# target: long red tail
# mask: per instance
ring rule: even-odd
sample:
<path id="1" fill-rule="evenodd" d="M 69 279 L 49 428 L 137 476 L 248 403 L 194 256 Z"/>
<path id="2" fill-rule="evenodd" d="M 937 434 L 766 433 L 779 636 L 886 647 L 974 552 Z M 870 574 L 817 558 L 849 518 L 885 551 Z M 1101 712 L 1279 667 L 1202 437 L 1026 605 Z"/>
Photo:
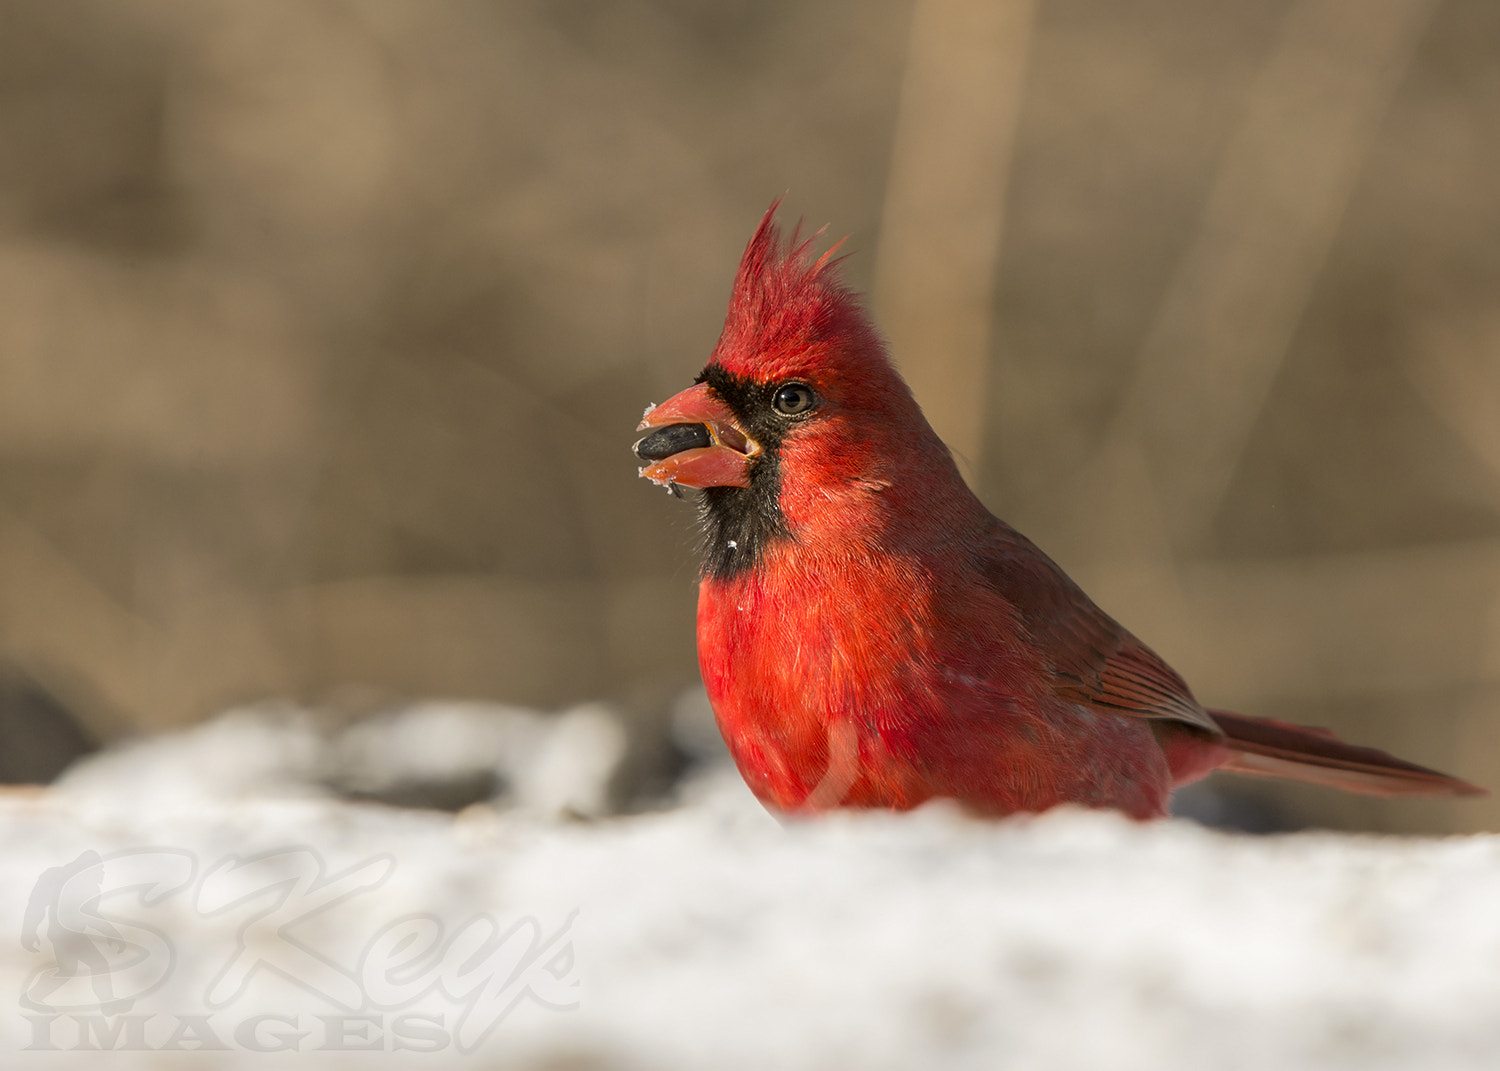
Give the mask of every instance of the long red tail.
<path id="1" fill-rule="evenodd" d="M 1236 773 L 1280 777 L 1325 785 L 1357 793 L 1380 796 L 1462 796 L 1487 794 L 1486 790 L 1448 775 L 1396 758 L 1380 750 L 1348 744 L 1327 730 L 1211 709 L 1210 714 L 1226 735 L 1225 743 L 1235 754 L 1218 769 Z"/>

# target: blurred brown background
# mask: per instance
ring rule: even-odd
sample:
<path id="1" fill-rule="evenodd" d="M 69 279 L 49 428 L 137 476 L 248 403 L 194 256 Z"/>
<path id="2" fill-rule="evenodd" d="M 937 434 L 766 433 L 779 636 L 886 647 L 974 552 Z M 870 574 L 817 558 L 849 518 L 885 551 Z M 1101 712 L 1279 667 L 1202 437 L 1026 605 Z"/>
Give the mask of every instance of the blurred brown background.
<path id="1" fill-rule="evenodd" d="M 1227 0 L 1117 4 L 1101 0 L 466 2 L 460 0 L 0 0 L 0 663 L 13 701 L 61 703 L 97 738 L 188 723 L 240 700 L 275 694 L 348 706 L 403 694 L 477 696 L 545 706 L 605 696 L 648 719 L 695 677 L 693 511 L 637 480 L 628 447 L 640 409 L 687 384 L 714 343 L 738 252 L 769 201 L 790 190 L 783 216 L 851 235 L 848 278 L 866 292 L 903 368 L 990 506 L 1032 536 L 1216 705 L 1310 721 L 1500 788 L 1500 7 L 1491 0 Z M 1393 804 L 1279 789 L 1273 799 L 1300 820 L 1388 829 L 1477 829 L 1500 823 L 1500 802 Z"/>

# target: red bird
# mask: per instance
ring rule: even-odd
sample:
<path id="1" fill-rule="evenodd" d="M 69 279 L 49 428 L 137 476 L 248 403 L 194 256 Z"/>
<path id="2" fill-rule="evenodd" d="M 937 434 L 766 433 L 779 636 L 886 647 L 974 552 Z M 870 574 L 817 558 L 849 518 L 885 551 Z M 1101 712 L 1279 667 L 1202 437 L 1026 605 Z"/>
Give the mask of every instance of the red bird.
<path id="1" fill-rule="evenodd" d="M 1466 795 L 1484 791 L 1462 781 L 1338 739 L 1327 731 L 1203 708 L 1174 669 L 1100 609 L 1043 552 L 979 503 L 889 359 L 858 298 L 840 283 L 831 251 L 813 260 L 809 241 L 782 246 L 771 206 L 743 255 L 721 337 L 695 385 L 645 413 L 636 447 L 644 476 L 669 487 L 700 488 L 705 547 L 697 622 L 700 669 L 719 726 L 744 779 L 764 804 L 781 811 L 818 811 L 841 806 L 904 809 L 944 796 L 986 815 L 1041 810 L 1063 803 L 1116 808 L 1140 819 L 1165 815 L 1173 789 L 1218 769 L 1281 776 L 1376 795 Z"/>

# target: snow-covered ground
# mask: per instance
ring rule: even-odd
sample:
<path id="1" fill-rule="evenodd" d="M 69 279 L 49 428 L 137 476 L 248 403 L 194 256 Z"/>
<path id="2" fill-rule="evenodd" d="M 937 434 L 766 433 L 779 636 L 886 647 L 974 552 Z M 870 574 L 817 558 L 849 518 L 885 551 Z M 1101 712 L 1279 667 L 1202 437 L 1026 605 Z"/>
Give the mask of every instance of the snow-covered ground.
<path id="1" fill-rule="evenodd" d="M 16 1002 L 0 1013 L 0 1067 L 268 1067 L 289 1057 L 321 1067 L 628 1069 L 1137 1068 L 1500 1068 L 1500 837 L 1402 839 L 1313 834 L 1257 838 L 1217 833 L 1181 820 L 1142 825 L 1108 814 L 1067 810 L 1001 822 L 972 821 L 941 805 L 908 815 L 848 814 L 781 824 L 762 812 L 729 770 L 708 770 L 684 788 L 679 805 L 647 814 L 605 816 L 603 786 L 623 746 L 605 710 L 581 709 L 556 722 L 518 712 L 449 704 L 422 708 L 328 738 L 294 713 L 243 712 L 196 730 L 98 756 L 51 789 L 0 797 L 3 1000 Z M 348 801 L 392 782 L 492 773 L 496 800 L 447 814 Z"/>

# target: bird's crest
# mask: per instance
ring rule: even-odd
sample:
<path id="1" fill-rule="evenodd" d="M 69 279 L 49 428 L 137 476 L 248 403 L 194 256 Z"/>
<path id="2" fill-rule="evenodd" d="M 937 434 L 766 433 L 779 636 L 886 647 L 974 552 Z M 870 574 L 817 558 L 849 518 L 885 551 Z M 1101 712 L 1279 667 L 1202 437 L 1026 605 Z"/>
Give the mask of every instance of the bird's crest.
<path id="1" fill-rule="evenodd" d="M 780 198 L 769 207 L 744 252 L 736 277 L 723 331 L 712 360 L 730 373 L 763 381 L 801 375 L 836 364 L 834 371 L 868 375 L 880 369 L 889 372 L 889 361 L 857 294 L 847 288 L 838 275 L 842 239 L 814 258 L 813 247 L 824 229 L 803 240 L 799 223 L 785 245 L 774 219 Z"/>

